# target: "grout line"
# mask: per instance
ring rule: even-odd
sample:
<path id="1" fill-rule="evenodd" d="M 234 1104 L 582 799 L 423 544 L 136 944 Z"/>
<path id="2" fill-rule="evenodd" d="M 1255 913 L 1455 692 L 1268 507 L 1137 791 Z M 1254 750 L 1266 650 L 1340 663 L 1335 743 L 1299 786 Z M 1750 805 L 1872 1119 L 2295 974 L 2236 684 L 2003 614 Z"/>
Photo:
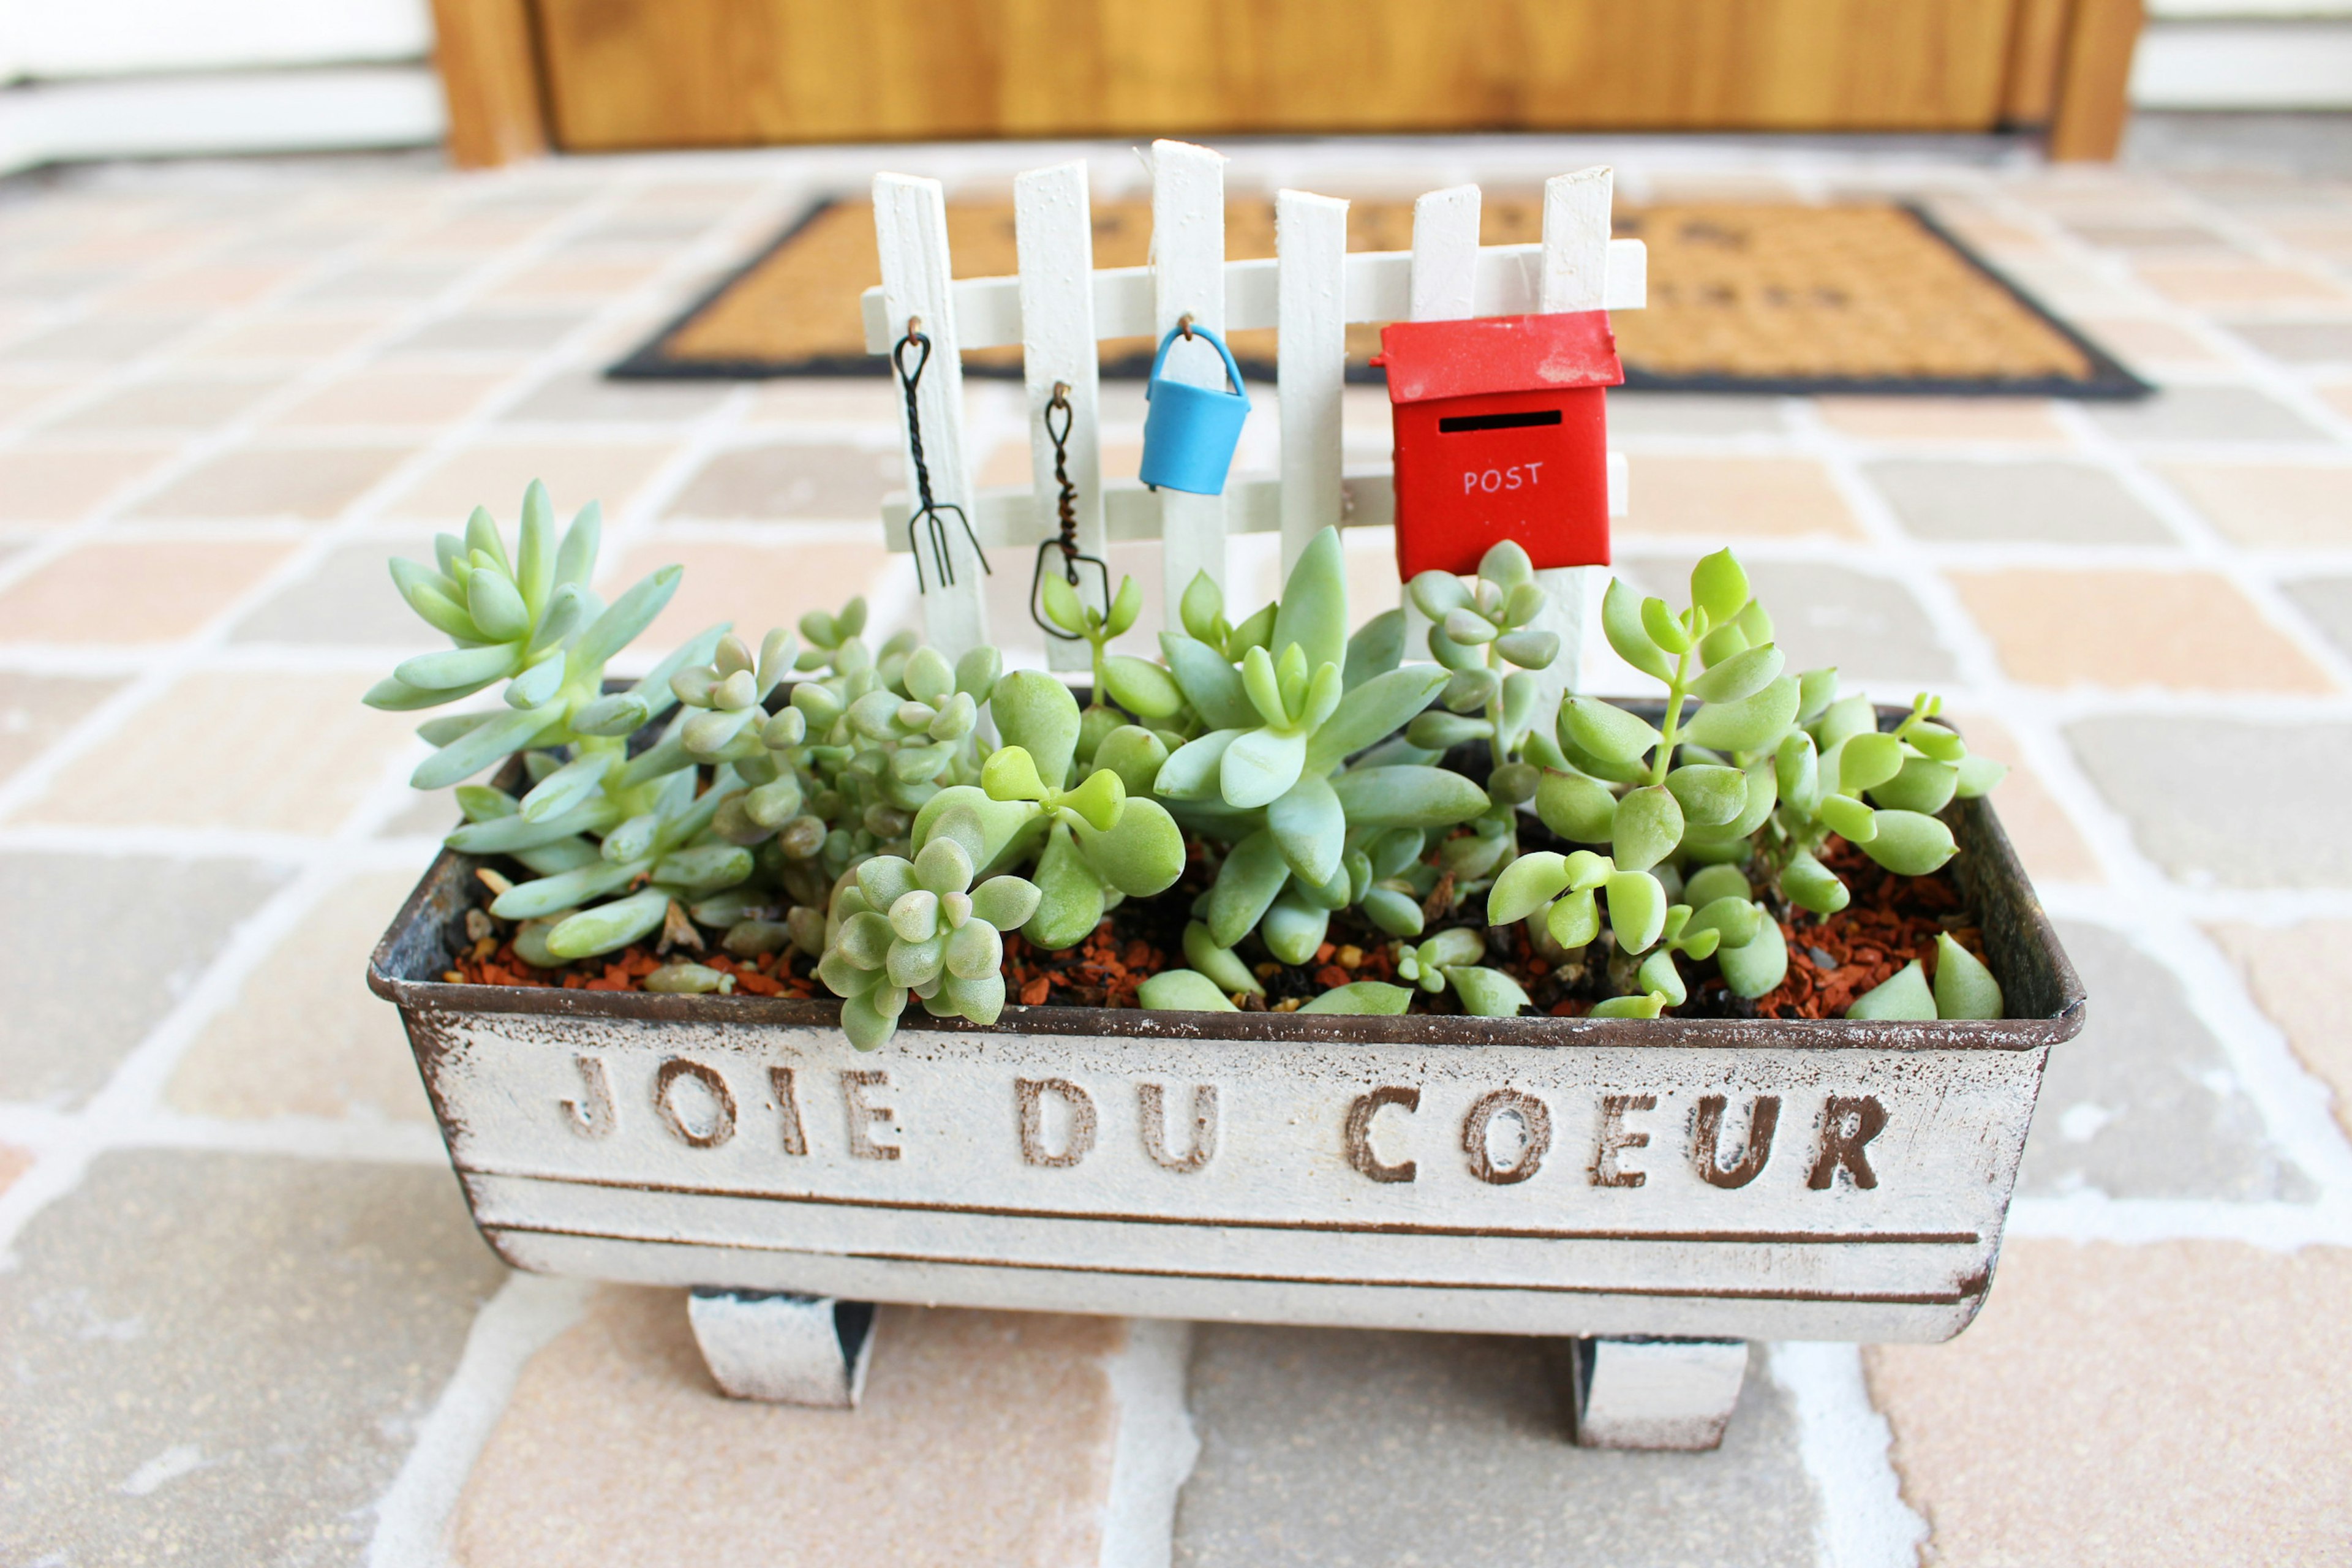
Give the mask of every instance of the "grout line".
<path id="1" fill-rule="evenodd" d="M 1785 1342 L 1764 1347 L 1772 1381 L 1790 1400 L 1797 1427 L 1799 1455 L 1817 1493 L 1818 1561 L 1823 1568 L 1916 1568 L 1929 1537 L 1928 1524 L 1906 1502 L 1892 1458 L 1893 1428 L 1874 1404 L 1864 1372 L 1860 1347 L 1846 1343 Z"/>
<path id="2" fill-rule="evenodd" d="M 1181 1488 L 1193 1471 L 1202 1446 L 1188 1407 L 1187 1391 L 1193 1325 L 1186 1321 L 1131 1319 L 1125 1323 L 1125 1343 L 1104 1362 L 1118 1415 L 1109 1476 L 1102 1511 L 1100 1568 L 1169 1568 L 1172 1556 L 1177 1511 Z"/>

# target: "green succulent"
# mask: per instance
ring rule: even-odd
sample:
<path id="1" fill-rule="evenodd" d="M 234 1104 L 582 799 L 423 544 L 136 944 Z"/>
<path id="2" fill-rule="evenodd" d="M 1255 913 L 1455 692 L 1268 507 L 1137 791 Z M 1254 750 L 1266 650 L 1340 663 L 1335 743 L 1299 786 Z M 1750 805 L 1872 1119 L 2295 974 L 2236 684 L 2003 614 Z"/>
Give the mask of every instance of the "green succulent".
<path id="1" fill-rule="evenodd" d="M 1522 988 L 1505 972 L 1479 965 L 1486 950 L 1486 938 L 1473 927 L 1453 927 L 1416 944 L 1400 941 L 1391 949 L 1398 978 L 1434 995 L 1451 988 L 1467 1014 L 1488 1016 L 1513 1016 L 1531 1001 Z"/>
<path id="2" fill-rule="evenodd" d="M 843 1000 L 842 1025 L 852 1044 L 861 1050 L 874 1050 L 890 1038 L 910 995 L 935 1017 L 961 1016 L 981 1025 L 994 1023 L 1005 1003 L 1003 934 L 1026 921 L 1042 898 L 1039 887 L 1016 876 L 996 876 L 973 886 L 977 837 L 967 817 L 946 824 L 912 859 L 883 855 L 864 860 L 835 893 L 829 911 L 830 937 L 816 973 Z"/>
<path id="3" fill-rule="evenodd" d="M 1440 699 L 1443 710 L 1423 712 L 1408 726 L 1407 738 L 1416 746 L 1438 754 L 1472 740 L 1487 742 L 1492 770 L 1486 788 L 1497 806 L 1511 807 L 1531 801 L 1540 778 L 1538 763 L 1559 763 L 1541 707 L 1544 688 L 1536 674 L 1552 665 L 1561 651 L 1558 634 L 1535 627 L 1549 601 L 1523 547 L 1506 540 L 1486 551 L 1470 584 L 1446 572 L 1423 572 L 1408 586 L 1413 604 L 1431 620 L 1430 656 L 1451 675 Z M 1532 748 L 1537 762 L 1522 760 Z"/>
<path id="4" fill-rule="evenodd" d="M 1402 616 L 1390 611 L 1349 637 L 1343 556 L 1336 530 L 1325 529 L 1311 542 L 1293 569 L 1261 635 L 1232 632 L 1214 613 L 1220 597 L 1204 577 L 1187 591 L 1188 625 L 1221 640 L 1170 632 L 1161 637 L 1167 668 L 1205 731 L 1174 750 L 1152 778 L 1151 790 L 1188 829 L 1229 846 L 1199 914 L 1218 947 L 1229 950 L 1255 928 L 1277 960 L 1301 963 L 1323 941 L 1331 913 L 1364 900 L 1382 877 L 1402 871 L 1401 845 L 1417 860 L 1426 832 L 1469 821 L 1489 811 L 1491 798 L 1463 774 L 1377 748 L 1429 706 L 1451 679 L 1447 671 L 1430 666 L 1401 668 Z M 1372 850 L 1386 837 L 1388 871 L 1376 868 Z"/>

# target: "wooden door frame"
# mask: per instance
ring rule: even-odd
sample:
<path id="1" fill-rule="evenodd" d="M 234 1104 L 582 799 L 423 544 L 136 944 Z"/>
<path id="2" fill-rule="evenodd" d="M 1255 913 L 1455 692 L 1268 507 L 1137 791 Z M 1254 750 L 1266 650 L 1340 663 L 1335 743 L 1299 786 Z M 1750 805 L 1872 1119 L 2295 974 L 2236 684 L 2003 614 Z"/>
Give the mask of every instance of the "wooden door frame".
<path id="1" fill-rule="evenodd" d="M 2128 120 L 2127 87 L 2132 54 L 2144 16 L 2144 0 L 2017 0 L 2003 106 L 2004 121 L 2019 127 L 2046 126 L 2048 155 L 2055 162 L 2113 160 Z M 541 155 L 556 147 L 532 0 L 433 0 L 436 34 L 435 58 L 448 110 L 448 155 L 461 168 L 489 167 Z"/>

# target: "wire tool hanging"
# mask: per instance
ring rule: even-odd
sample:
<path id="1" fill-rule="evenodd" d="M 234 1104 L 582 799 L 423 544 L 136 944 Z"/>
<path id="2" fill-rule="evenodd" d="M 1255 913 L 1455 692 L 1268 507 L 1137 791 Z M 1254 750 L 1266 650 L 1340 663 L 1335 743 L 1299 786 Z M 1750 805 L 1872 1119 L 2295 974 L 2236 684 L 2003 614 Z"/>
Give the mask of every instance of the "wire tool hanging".
<path id="1" fill-rule="evenodd" d="M 1068 643 L 1083 640 L 1081 634 L 1056 626 L 1043 612 L 1041 595 L 1050 552 L 1059 550 L 1064 578 L 1075 592 L 1081 586 L 1081 567 L 1092 567 L 1099 581 L 1101 614 L 1107 620 L 1111 604 L 1107 563 L 1099 558 L 1081 552 L 1077 542 L 1076 489 L 1067 472 L 1067 445 L 1075 416 L 1067 383 L 1057 382 L 1042 420 L 1055 452 L 1055 475 L 1058 487 L 1058 534 L 1039 542 L 1030 595 L 1032 620 L 1050 637 Z"/>
<path id="2" fill-rule="evenodd" d="M 922 567 L 923 531 L 927 526 L 933 564 L 932 577 L 944 588 L 956 581 L 950 552 L 951 540 L 945 514 L 952 513 L 969 541 L 984 574 L 993 574 L 964 509 L 953 503 L 936 503 L 923 447 L 918 405 L 918 387 L 933 349 L 930 339 L 920 331 L 920 319 L 909 317 L 907 332 L 892 349 L 892 362 L 905 392 L 908 449 L 918 488 L 918 505 L 908 520 L 909 547 L 918 568 L 919 593 L 930 591 Z M 906 360 L 910 347 L 919 351 L 910 370 Z"/>

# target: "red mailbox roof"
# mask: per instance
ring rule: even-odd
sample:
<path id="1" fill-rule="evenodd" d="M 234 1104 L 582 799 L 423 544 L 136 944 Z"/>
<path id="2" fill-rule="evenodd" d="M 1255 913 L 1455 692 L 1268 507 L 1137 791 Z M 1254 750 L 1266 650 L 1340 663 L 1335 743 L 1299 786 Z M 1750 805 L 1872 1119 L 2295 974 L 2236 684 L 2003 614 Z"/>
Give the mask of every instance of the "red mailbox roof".
<path id="1" fill-rule="evenodd" d="M 1402 404 L 1493 394 L 1533 392 L 1616 385 L 1624 380 L 1606 311 L 1595 311 L 1390 323 L 1381 330 L 1382 355 L 1372 363 L 1385 366 L 1391 402 Z"/>

